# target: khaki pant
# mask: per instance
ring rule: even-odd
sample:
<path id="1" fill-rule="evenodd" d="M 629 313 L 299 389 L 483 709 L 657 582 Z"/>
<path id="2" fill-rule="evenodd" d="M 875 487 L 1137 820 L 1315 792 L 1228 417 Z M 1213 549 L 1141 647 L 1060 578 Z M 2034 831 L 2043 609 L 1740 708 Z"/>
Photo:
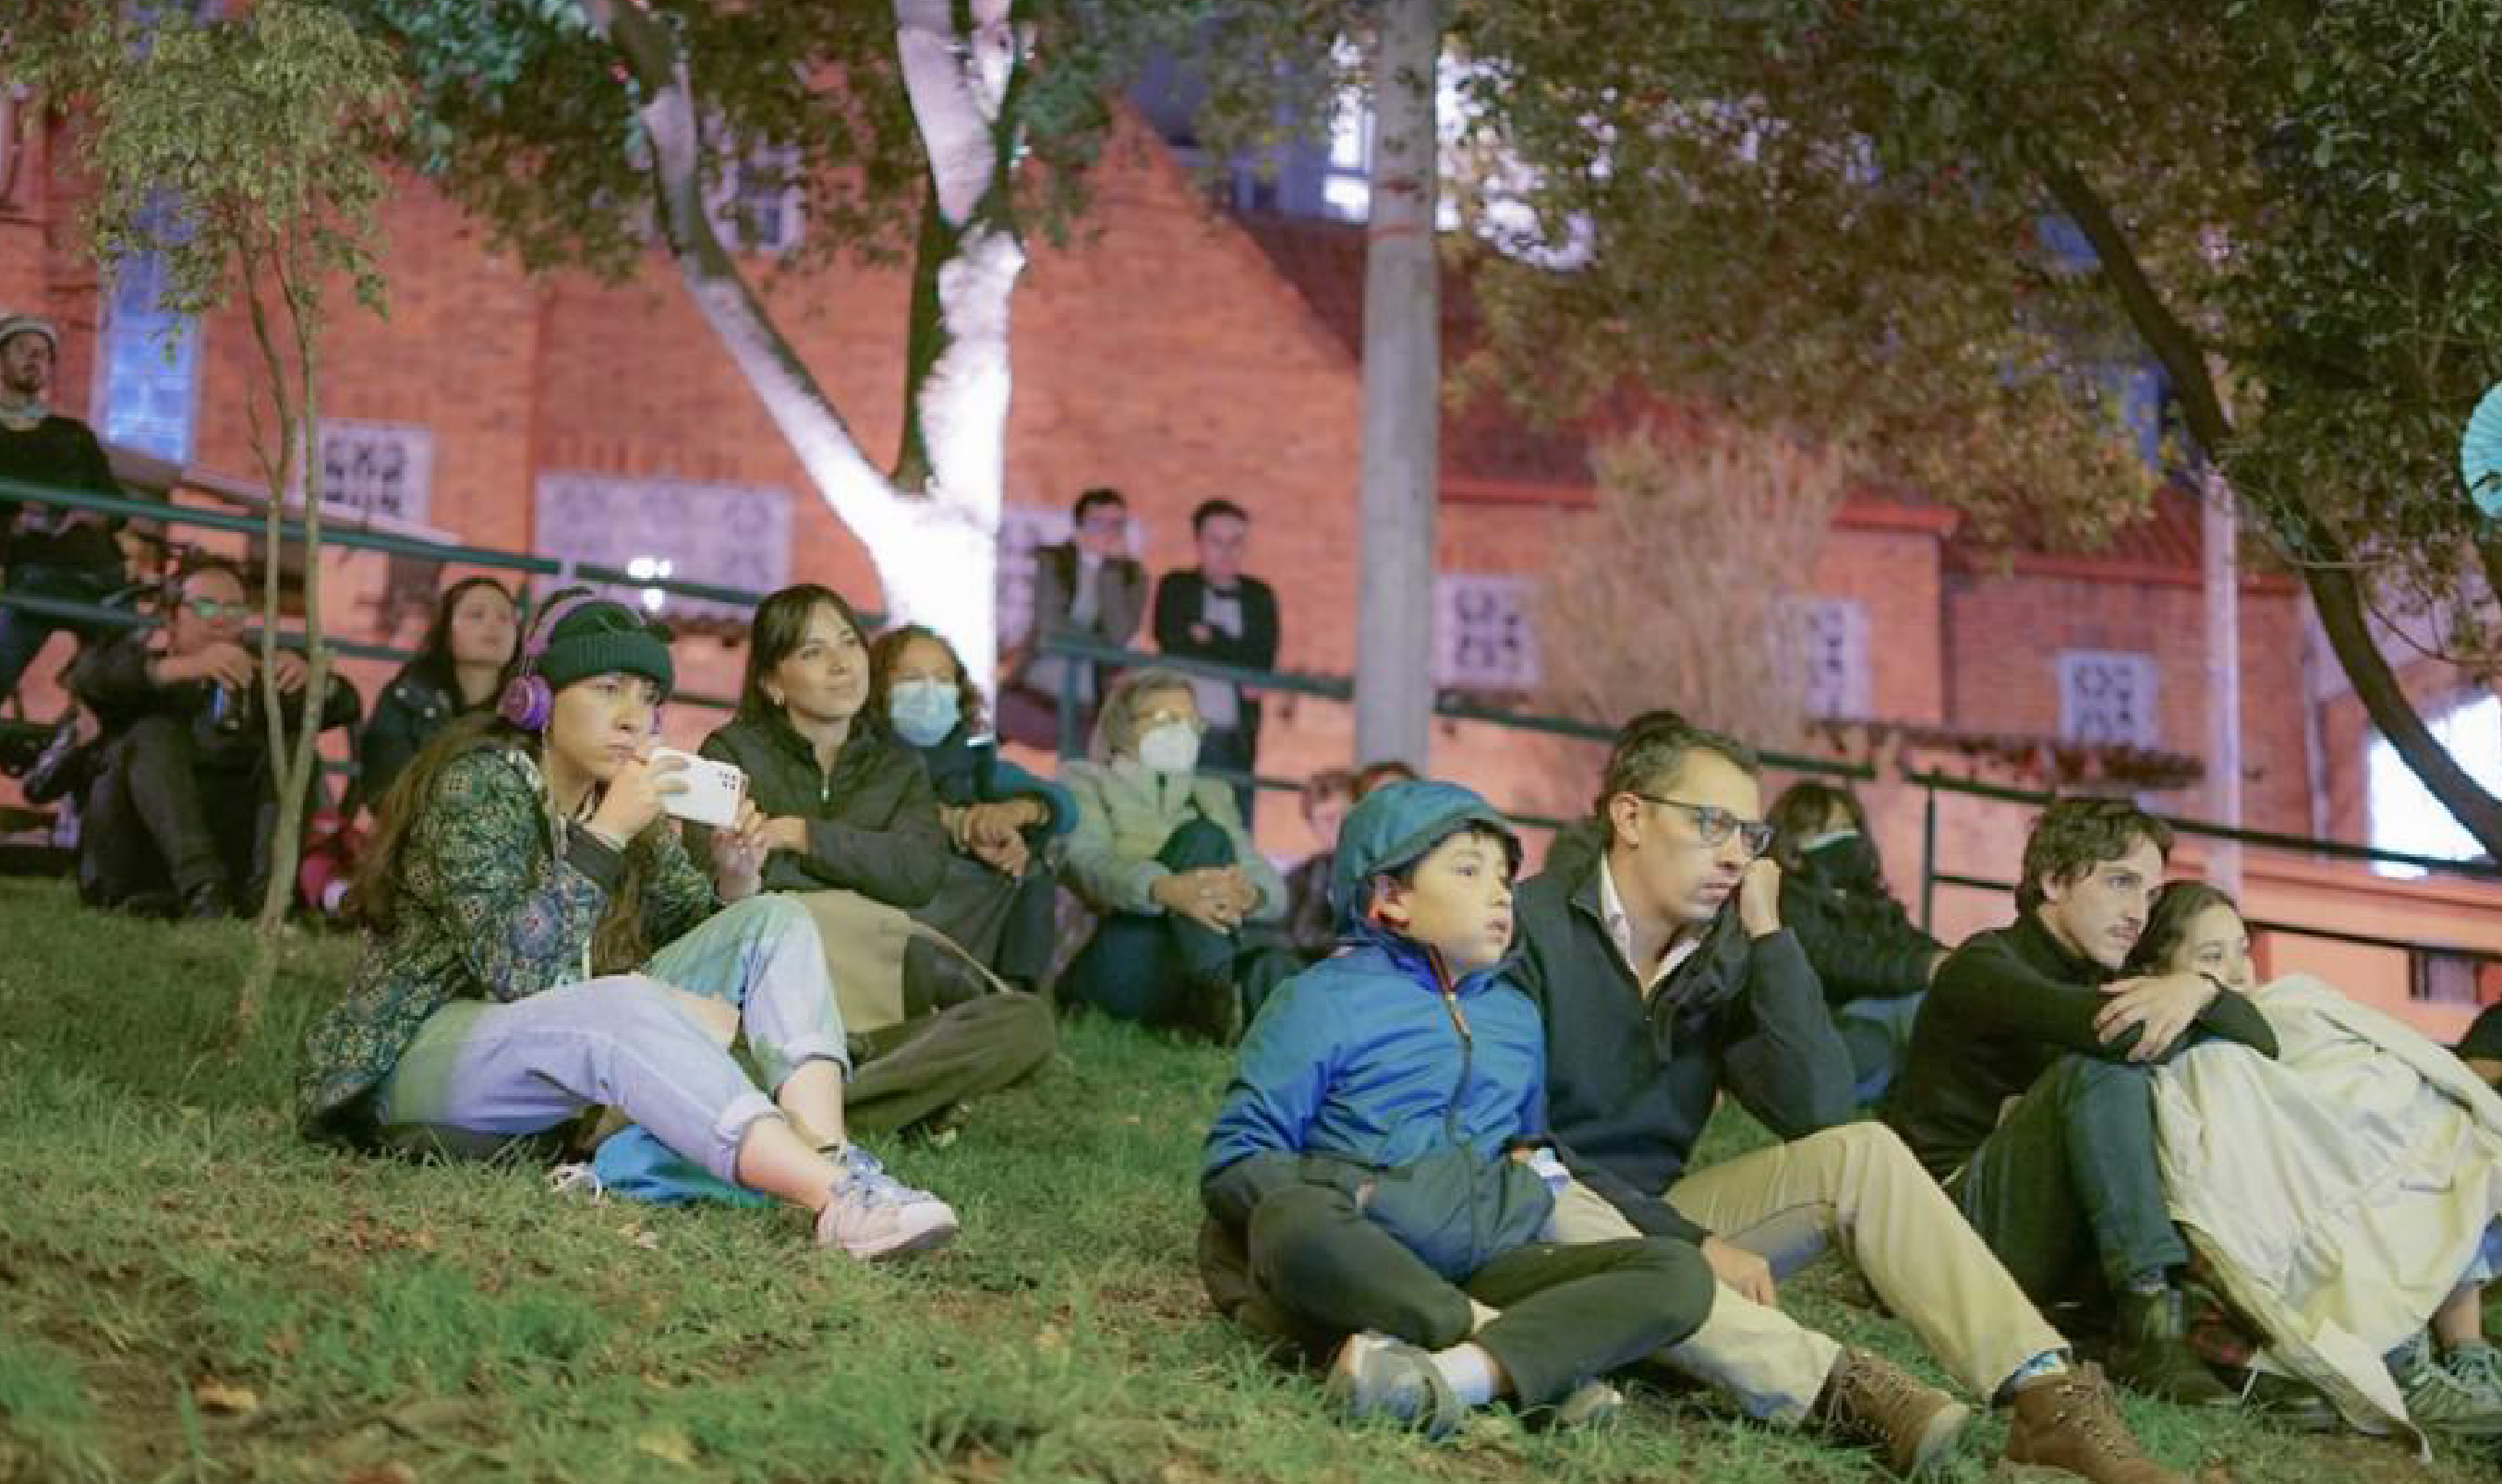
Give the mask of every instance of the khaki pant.
<path id="1" fill-rule="evenodd" d="M 1834 1245 L 1856 1265 L 1883 1302 L 1912 1328 L 1932 1357 L 1983 1400 L 2033 1356 L 2067 1348 L 1891 1129 L 1857 1122 L 1687 1174 L 1663 1196 L 1686 1218 L 1788 1272 Z M 1837 1342 L 1721 1285 L 1704 1327 L 1659 1359 L 1726 1393 L 1756 1418 L 1792 1425 L 1805 1419 L 1842 1349 Z M 1554 1238 L 1568 1242 L 1613 1240 L 1635 1233 L 1630 1222 L 1603 1199 L 1575 1182 L 1558 1199 Z"/>

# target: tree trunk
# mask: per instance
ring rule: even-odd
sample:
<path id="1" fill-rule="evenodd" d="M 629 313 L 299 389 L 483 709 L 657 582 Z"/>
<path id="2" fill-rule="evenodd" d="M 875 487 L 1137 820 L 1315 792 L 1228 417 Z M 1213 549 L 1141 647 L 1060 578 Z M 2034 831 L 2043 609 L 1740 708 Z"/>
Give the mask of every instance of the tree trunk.
<path id="1" fill-rule="evenodd" d="M 2295 495 L 2275 498 L 2289 524 L 2294 562 L 2314 600 L 2332 650 L 2374 725 L 2431 793 L 2490 855 L 2502 860 L 2502 800 L 2478 783 L 2434 736 L 2371 634 L 2368 613 L 2354 561 L 2340 533 Z M 2046 156 L 2037 161 L 2037 171 L 2051 197 L 2091 244 L 2112 290 L 2141 336 L 2171 376 L 2191 433 L 2210 457 L 2220 457 L 2233 437 L 2230 421 L 2195 338 L 2161 299 L 2113 213 L 2087 181 L 2065 162 Z"/>
<path id="2" fill-rule="evenodd" d="M 310 472 L 314 466 L 317 367 L 311 312 L 288 280 L 284 244 L 266 257 L 244 249 L 245 291 L 251 296 L 251 322 L 269 381 L 279 446 L 259 456 L 267 482 L 266 557 L 260 658 L 260 692 L 266 728 L 267 763 L 278 807 L 266 851 L 268 874 L 253 928 L 253 954 L 234 1010 L 238 1040 L 250 1037 L 273 986 L 300 857 L 306 798 L 319 761 L 317 745 L 328 679 L 328 658 L 321 645 L 319 496 Z M 290 736 L 276 673 L 287 513 L 291 506 L 303 512 L 304 593 L 307 671 L 297 725 Z M 292 352 L 281 349 L 259 300 L 261 285 L 253 263 L 268 262 L 287 317 Z"/>
<path id="3" fill-rule="evenodd" d="M 1428 760 L 1434 686 L 1439 351 L 1436 229 L 1437 182 L 1437 76 L 1440 33 L 1437 0 L 1385 0 L 1376 11 L 1372 81 L 1373 142 L 1369 213 L 1363 363 L 1363 442 L 1359 553 L 1360 572 L 1355 695 L 1357 756 L 1365 761 L 1397 759 L 1423 769 Z"/>
<path id="4" fill-rule="evenodd" d="M 896 0 L 898 51 L 917 123 L 929 150 L 938 231 L 923 233 L 930 313 L 915 329 L 905 452 L 895 476 L 879 471 L 738 269 L 704 211 L 694 91 L 686 65 L 666 28 L 630 0 L 585 0 L 593 28 L 616 44 L 642 89 L 640 116 L 652 145 L 652 177 L 663 235 L 693 301 L 761 402 L 830 510 L 863 543 L 876 568 L 890 619 L 927 624 L 948 637 L 978 683 L 988 685 L 997 660 L 996 572 L 1009 381 L 1008 304 L 1025 258 L 1005 206 L 1015 129 L 1007 105 L 1024 55 L 1006 0 L 978 0 L 964 29 L 947 0 Z"/>
<path id="5" fill-rule="evenodd" d="M 2241 632 L 2238 598 L 2238 514 L 2229 484 L 2211 460 L 2204 470 L 2202 495 L 2202 545 L 2209 722 L 2208 812 L 2211 821 L 2235 828 L 2243 825 L 2241 669 Z M 2236 841 L 2209 841 L 2206 875 L 2208 882 L 2239 899 L 2242 889 L 2242 848 Z"/>

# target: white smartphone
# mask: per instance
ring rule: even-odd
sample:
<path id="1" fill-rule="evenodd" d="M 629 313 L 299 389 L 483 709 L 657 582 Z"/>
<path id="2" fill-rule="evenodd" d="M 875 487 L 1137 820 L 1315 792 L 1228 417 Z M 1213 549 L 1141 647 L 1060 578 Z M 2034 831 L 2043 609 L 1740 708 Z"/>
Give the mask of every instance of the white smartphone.
<path id="1" fill-rule="evenodd" d="M 674 776 L 685 784 L 684 790 L 662 794 L 662 809 L 673 818 L 716 827 L 728 827 L 735 823 L 747 787 L 747 776 L 737 766 L 665 747 L 654 748 L 653 757 L 682 759 L 685 766 Z"/>

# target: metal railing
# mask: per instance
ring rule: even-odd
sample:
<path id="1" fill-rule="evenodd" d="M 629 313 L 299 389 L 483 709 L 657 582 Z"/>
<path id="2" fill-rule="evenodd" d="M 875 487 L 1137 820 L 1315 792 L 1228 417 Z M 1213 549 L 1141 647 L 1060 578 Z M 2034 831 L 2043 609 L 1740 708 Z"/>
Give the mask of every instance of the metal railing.
<path id="1" fill-rule="evenodd" d="M 1252 669 L 1205 659 L 1137 651 L 1070 632 L 1044 634 L 1037 653 L 1064 659 L 1057 698 L 1057 745 L 1063 759 L 1084 756 L 1085 713 L 1078 665 L 1117 668 L 1152 665 L 1266 692 L 1351 704 L 1355 687 L 1343 676 Z M 323 547 L 664 592 L 751 610 L 766 594 L 685 579 L 642 576 L 625 570 L 376 530 L 346 520 L 323 524 Z M 267 517 L 0 479 L 0 499 L 81 509 L 111 516 L 266 538 Z M 2160 816 L 2181 834 L 2311 855 L 2321 859 L 2399 865 L 2483 881 L 2502 881 L 2502 866 L 2223 826 L 2177 816 Z M 1942 886 L 2012 893 L 2011 884 L 1944 871 L 1938 864 L 1939 796 L 1944 793 L 2040 807 L 2054 800 L 2051 793 L 1905 768 L 1899 777 L 1924 791 L 1920 923 L 1933 922 L 1935 891 Z M 1437 719 L 1606 744 L 1614 729 L 1582 719 L 1500 708 L 1444 693 L 1433 707 Z M 0 605 L 87 624 L 125 627 L 156 622 L 127 609 L 0 591 Z M 1873 765 L 1768 751 L 1760 755 L 1766 766 L 1784 773 L 1860 783 L 1880 781 Z M 2268 929 L 2490 960 L 2482 950 L 2408 944 L 2301 926 L 2270 924 Z M 387 645 L 331 637 L 326 645 L 351 658 L 404 663 L 414 652 Z M 1209 776 L 1266 791 L 1297 792 L 1302 781 L 1208 768 Z M 722 711 L 735 709 L 729 699 L 679 691 L 671 704 Z M 1510 816 L 1523 825 L 1552 830 L 1572 822 L 1522 810 Z M 301 521 L 282 522 L 282 539 L 302 541 Z M 301 633 L 281 633 L 281 642 L 301 645 Z M 878 616 L 863 612 L 863 622 L 875 625 Z"/>
<path id="2" fill-rule="evenodd" d="M 1906 768 L 1902 779 L 1923 790 L 1922 865 L 1919 921 L 1924 931 L 1933 926 L 1936 890 L 1942 887 L 2014 895 L 2016 883 L 1946 870 L 1939 864 L 1940 794 L 1958 795 L 2039 808 L 2053 802 L 2058 794 Z M 2502 882 L 2502 866 L 2228 826 L 2180 816 L 2156 814 L 2177 834 L 2341 861 L 2397 865 L 2482 882 Z M 2426 961 L 2435 956 L 2461 959 L 2480 966 L 2502 964 L 2502 955 L 2475 947 L 2403 939 L 2312 924 L 2247 916 L 2244 921 L 2253 934 L 2272 934 L 2406 954 L 2412 997 L 2420 997 L 2416 988 L 2426 979 Z"/>
<path id="3" fill-rule="evenodd" d="M 1036 647 L 1040 656 L 1064 659 L 1056 699 L 1058 755 L 1064 759 L 1085 757 L 1085 703 L 1080 688 L 1080 663 L 1116 670 L 1153 667 L 1233 684 L 1257 691 L 1306 696 L 1343 704 L 1352 704 L 1355 685 L 1348 677 L 1300 672 L 1261 670 L 1208 659 L 1133 650 L 1078 634 L 1061 632 L 1044 635 Z M 1493 707 L 1445 693 L 1437 697 L 1433 710 L 1437 718 L 1603 744 L 1611 742 L 1616 728 L 1583 719 Z M 1758 755 L 1768 767 L 1789 772 L 1852 781 L 1873 781 L 1877 775 L 1870 765 L 1766 751 Z M 1230 783 L 1279 792 L 1300 792 L 1302 781 L 1204 767 L 1201 772 Z M 1551 831 L 1567 828 L 1576 822 L 1506 807 L 1504 814 L 1515 823 Z"/>

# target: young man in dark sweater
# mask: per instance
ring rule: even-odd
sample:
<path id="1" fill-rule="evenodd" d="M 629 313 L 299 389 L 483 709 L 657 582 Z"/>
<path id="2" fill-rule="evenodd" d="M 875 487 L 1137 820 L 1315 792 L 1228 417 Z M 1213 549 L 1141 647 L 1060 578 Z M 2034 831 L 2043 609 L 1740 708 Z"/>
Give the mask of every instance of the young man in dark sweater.
<path id="1" fill-rule="evenodd" d="M 2156 1152 L 2150 1070 L 2192 1044 L 2220 1037 L 2273 1058 L 2276 1040 L 2257 1008 L 2209 976 L 2188 973 L 2122 979 L 2116 973 L 2143 928 L 2173 838 L 2168 827 L 2124 800 L 2081 798 L 2054 802 L 2034 825 L 2026 845 L 2013 926 L 1973 936 L 1941 966 L 1915 1027 L 1907 1064 L 1886 1116 L 2036 1302 L 2089 1292 L 2095 1267 L 2115 1300 L 2117 1340 L 2109 1360 L 2113 1376 L 2135 1389 L 2189 1404 L 2223 1405 L 2235 1400 L 2187 1346 L 2178 1276 L 2190 1252 L 2167 1212 Z"/>
<path id="2" fill-rule="evenodd" d="M 1779 918 L 1780 888 L 1752 755 L 1741 744 L 1668 717 L 1639 720 L 1618 736 L 1597 802 L 1600 835 L 1560 844 L 1516 898 L 1524 952 L 1512 977 L 1539 1005 L 1547 1031 L 1549 1122 L 1574 1180 L 1556 1206 L 1556 1239 L 1597 1242 L 1640 1232 L 1696 1241 L 1720 1283 L 1708 1321 L 1662 1359 L 1728 1393 L 1754 1416 L 1781 1424 L 1811 1421 L 1844 1439 L 1876 1445 L 1893 1472 L 1910 1477 L 1948 1454 L 1972 1409 L 1876 1358 L 1805 1328 L 1779 1310 L 1774 1275 L 1839 1247 L 1942 1365 L 1980 1399 L 2012 1406 L 2007 1458 L 2106 1484 L 2160 1484 L 2180 1478 L 2139 1453 L 2094 1370 L 2069 1365 L 2067 1348 L 1897 1137 L 1879 1124 L 1856 1123 L 1850 1063 L 1803 950 Z M 1723 1090 L 1788 1142 L 1696 1171 L 1688 1161 Z"/>

